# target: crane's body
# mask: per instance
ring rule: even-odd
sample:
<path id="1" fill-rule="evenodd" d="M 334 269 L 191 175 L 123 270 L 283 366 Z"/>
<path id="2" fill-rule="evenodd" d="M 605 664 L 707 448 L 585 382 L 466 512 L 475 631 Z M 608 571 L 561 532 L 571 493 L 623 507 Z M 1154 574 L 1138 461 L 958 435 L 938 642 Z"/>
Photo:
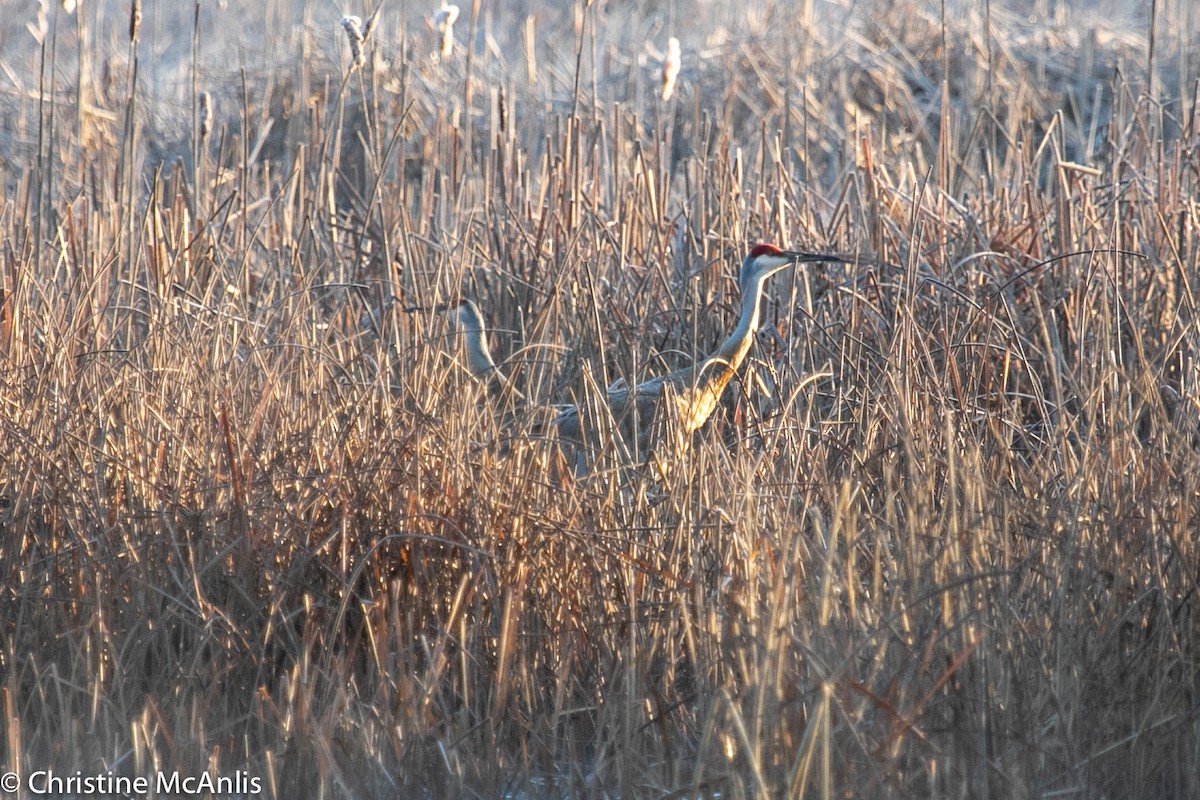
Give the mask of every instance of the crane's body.
<path id="1" fill-rule="evenodd" d="M 628 431 L 631 425 L 640 449 L 645 450 L 656 420 L 675 426 L 677 435 L 688 435 L 703 426 L 716 408 L 725 389 L 749 353 L 760 321 L 763 286 L 770 277 L 792 264 L 819 262 L 846 262 L 842 257 L 782 250 L 770 244 L 760 244 L 751 249 L 742 264 L 739 276 L 742 299 L 739 319 L 735 328 L 715 352 L 693 365 L 652 378 L 632 387 L 611 387 L 606 392 L 606 404 L 619 425 Z M 486 339 L 486 331 L 479 309 L 468 299 L 458 305 L 437 307 L 454 320 L 464 333 L 468 369 L 475 377 L 491 386 L 507 386 L 508 380 L 493 361 Z M 578 441 L 582 439 L 581 409 L 577 404 L 555 406 L 555 423 L 560 437 Z"/>

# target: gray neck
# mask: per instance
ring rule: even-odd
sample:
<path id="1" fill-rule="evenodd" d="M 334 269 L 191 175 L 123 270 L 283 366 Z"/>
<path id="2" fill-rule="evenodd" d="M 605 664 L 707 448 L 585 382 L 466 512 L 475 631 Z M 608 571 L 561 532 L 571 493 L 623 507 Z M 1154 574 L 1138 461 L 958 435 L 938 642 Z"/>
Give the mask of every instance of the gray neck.
<path id="1" fill-rule="evenodd" d="M 762 288 L 770 273 L 757 275 L 744 289 L 740 317 L 736 327 L 709 360 L 717 360 L 725 362 L 731 369 L 736 370 L 748 354 L 755 333 L 758 328 L 760 315 Z"/>
<path id="2" fill-rule="evenodd" d="M 485 377 L 489 373 L 497 369 L 488 346 L 484 329 L 477 324 L 467 322 L 464 326 L 469 371 L 478 376 Z"/>

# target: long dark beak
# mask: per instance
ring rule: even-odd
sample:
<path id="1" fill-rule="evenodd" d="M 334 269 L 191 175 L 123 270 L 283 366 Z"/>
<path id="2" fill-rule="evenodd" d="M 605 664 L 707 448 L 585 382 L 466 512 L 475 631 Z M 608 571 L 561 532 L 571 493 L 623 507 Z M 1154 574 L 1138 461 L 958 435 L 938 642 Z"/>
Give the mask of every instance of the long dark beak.
<path id="1" fill-rule="evenodd" d="M 822 262 L 847 264 L 856 262 L 848 258 L 834 254 L 822 253 L 814 253 L 801 251 L 785 250 L 782 254 L 792 259 L 796 263 L 813 263 Z"/>
<path id="2" fill-rule="evenodd" d="M 429 306 L 408 306 L 401 309 L 406 313 L 444 313 L 455 306 L 445 303 L 439 303 Z"/>

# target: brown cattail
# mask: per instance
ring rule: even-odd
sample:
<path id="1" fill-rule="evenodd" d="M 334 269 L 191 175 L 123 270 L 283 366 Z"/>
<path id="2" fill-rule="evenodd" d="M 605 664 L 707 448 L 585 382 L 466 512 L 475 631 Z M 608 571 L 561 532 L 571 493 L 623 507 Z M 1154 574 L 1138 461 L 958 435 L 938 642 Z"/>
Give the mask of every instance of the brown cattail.
<path id="1" fill-rule="evenodd" d="M 375 25 L 382 6 L 376 8 L 366 23 L 362 30 L 362 36 L 364 43 L 369 40 Z"/>
<path id="2" fill-rule="evenodd" d="M 361 29 L 362 22 L 359 17 L 347 15 L 341 19 L 341 25 L 346 32 L 350 45 L 352 57 L 351 71 L 365 65 L 364 36 Z"/>
<path id="3" fill-rule="evenodd" d="M 681 67 L 681 52 L 679 40 L 675 37 L 669 37 L 667 52 L 662 65 L 662 101 L 668 101 L 674 93 L 676 83 Z"/>
<path id="4" fill-rule="evenodd" d="M 434 27 L 441 35 L 441 54 L 443 58 L 448 58 L 452 55 L 454 43 L 453 26 L 461 10 L 457 5 L 449 4 L 443 0 L 442 4 L 434 13 L 432 19 Z"/>
<path id="5" fill-rule="evenodd" d="M 212 103 L 210 95 L 207 91 L 202 91 L 199 96 L 199 136 L 202 141 L 206 140 L 211 132 L 213 113 Z"/>
<path id="6" fill-rule="evenodd" d="M 141 6 L 140 0 L 132 0 L 129 22 L 129 38 L 131 42 L 136 42 L 138 39 L 140 24 L 142 19 Z"/>

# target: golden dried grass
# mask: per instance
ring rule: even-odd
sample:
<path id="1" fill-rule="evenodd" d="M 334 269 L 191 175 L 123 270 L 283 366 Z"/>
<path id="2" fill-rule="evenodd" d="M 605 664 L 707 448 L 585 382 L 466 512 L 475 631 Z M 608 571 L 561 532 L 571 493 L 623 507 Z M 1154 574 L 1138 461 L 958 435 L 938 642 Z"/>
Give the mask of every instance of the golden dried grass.
<path id="1" fill-rule="evenodd" d="M 1195 796 L 1196 784 L 1198 434 L 1194 68 L 1179 60 L 1176 106 L 1145 95 L 1131 65 L 1138 43 L 1096 36 L 1093 52 L 1025 44 L 1016 19 L 970 19 L 946 30 L 912 3 L 869 20 L 777 10 L 683 45 L 687 57 L 671 109 L 659 108 L 654 65 L 594 67 L 593 55 L 628 53 L 629 11 L 592 6 L 536 29 L 579 50 L 526 53 L 522 75 L 490 45 L 450 62 L 431 59 L 428 37 L 351 73 L 337 58 L 304 60 L 282 93 L 266 75 L 199 87 L 225 115 L 155 168 L 155 149 L 172 147 L 130 65 L 90 109 L 9 96 L 25 127 L 8 129 L 7 159 L 36 150 L 6 183 L 0 343 L 2 662 L 7 766 L 19 770 L 254 773 L 271 797 Z M 454 361 L 453 332 L 440 320 L 398 314 L 392 297 L 428 304 L 468 294 L 486 310 L 507 369 L 533 402 L 585 401 L 595 388 L 683 365 L 718 342 L 736 307 L 733 268 L 754 239 L 862 254 L 862 263 L 777 280 L 755 363 L 674 469 L 661 478 L 600 440 L 593 471 L 580 481 L 524 408 L 476 389 Z M 463 13 L 462 42 L 533 30 Z"/>

